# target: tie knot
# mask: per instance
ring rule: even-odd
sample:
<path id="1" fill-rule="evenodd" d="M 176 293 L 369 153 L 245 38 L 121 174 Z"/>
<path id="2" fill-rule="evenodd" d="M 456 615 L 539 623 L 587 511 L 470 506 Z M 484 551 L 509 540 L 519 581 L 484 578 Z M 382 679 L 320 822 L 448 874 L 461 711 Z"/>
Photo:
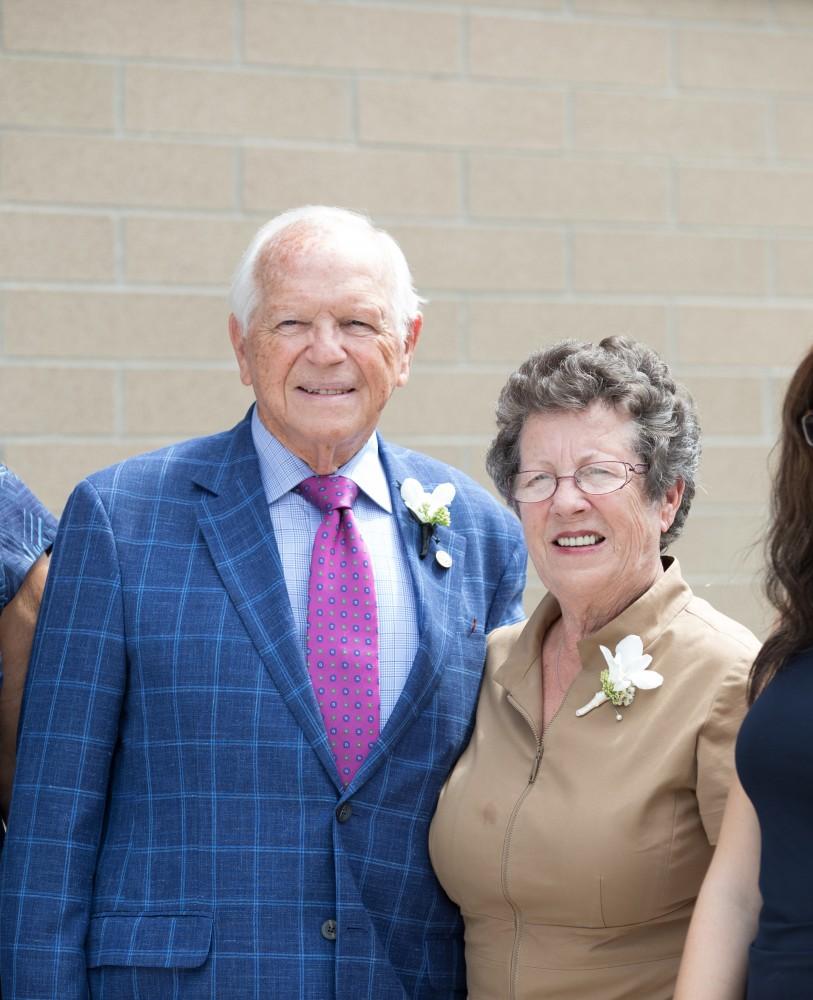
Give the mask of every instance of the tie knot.
<path id="1" fill-rule="evenodd" d="M 333 509 L 351 508 L 358 495 L 359 488 L 353 481 L 346 477 L 340 476 L 313 476 L 304 480 L 299 484 L 298 489 L 301 494 L 324 513 L 330 513 Z"/>

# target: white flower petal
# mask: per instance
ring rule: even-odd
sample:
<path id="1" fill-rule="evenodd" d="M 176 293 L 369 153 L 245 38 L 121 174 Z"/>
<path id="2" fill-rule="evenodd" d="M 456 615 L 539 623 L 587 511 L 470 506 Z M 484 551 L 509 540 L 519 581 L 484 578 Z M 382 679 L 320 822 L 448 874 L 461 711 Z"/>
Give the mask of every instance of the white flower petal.
<path id="1" fill-rule="evenodd" d="M 425 495 L 424 491 L 420 483 L 415 478 L 406 478 L 401 485 L 401 497 L 407 507 L 411 510 L 417 511 L 420 506 L 424 501 Z"/>
<path id="2" fill-rule="evenodd" d="M 442 507 L 448 506 L 454 498 L 456 490 L 452 484 L 447 482 L 439 484 L 433 491 L 430 498 L 430 503 L 432 510 L 436 510 Z"/>
<path id="3" fill-rule="evenodd" d="M 641 671 L 631 676 L 631 681 L 636 687 L 645 690 L 651 690 L 661 686 L 664 679 L 662 675 L 655 671 Z"/>
<path id="4" fill-rule="evenodd" d="M 625 671 L 629 676 L 636 672 L 646 670 L 652 662 L 652 657 L 647 654 L 624 662 L 624 667 Z"/>
<path id="5" fill-rule="evenodd" d="M 610 651 L 607 647 L 600 645 L 600 650 L 603 655 L 608 668 L 612 671 L 617 668 L 617 664 Z"/>
<path id="6" fill-rule="evenodd" d="M 610 671 L 611 680 L 618 686 L 625 683 L 628 683 L 628 675 L 621 665 L 617 664 L 614 670 Z"/>
<path id="7" fill-rule="evenodd" d="M 627 663 L 641 656 L 643 651 L 643 645 L 641 637 L 635 634 L 630 634 L 621 640 L 616 647 L 615 656 L 623 662 Z"/>

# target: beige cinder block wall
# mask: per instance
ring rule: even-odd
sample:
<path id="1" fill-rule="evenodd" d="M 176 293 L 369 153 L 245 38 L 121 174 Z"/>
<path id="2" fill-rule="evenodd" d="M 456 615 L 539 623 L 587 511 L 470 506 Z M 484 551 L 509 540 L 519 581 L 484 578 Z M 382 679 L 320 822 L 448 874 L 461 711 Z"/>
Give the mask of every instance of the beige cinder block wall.
<path id="1" fill-rule="evenodd" d="M 2 0 L 0 84 L 0 453 L 56 510 L 82 474 L 129 454 L 234 424 L 249 402 L 227 348 L 225 294 L 232 267 L 255 227 L 275 212 L 304 201 L 338 203 L 370 213 L 402 241 L 428 305 L 425 334 L 411 385 L 394 398 L 383 423 L 389 436 L 454 462 L 481 479 L 495 396 L 506 374 L 532 349 L 566 335 L 590 339 L 625 331 L 656 346 L 697 394 L 706 434 L 701 490 L 679 553 L 696 589 L 759 630 L 764 621 L 754 580 L 761 554 L 749 548 L 764 519 L 768 457 L 785 380 L 813 336 L 813 2 L 802 0 L 399 0 L 373 2 L 241 0 Z"/>

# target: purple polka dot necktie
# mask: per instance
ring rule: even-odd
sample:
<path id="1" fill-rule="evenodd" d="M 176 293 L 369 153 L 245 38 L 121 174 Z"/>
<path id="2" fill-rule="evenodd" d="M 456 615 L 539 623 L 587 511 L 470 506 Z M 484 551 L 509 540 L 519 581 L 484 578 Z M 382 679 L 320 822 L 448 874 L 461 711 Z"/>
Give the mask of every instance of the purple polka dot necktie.
<path id="1" fill-rule="evenodd" d="M 348 478 L 340 476 L 312 476 L 300 483 L 298 492 L 322 511 L 323 518 L 316 532 L 310 566 L 306 636 L 306 657 L 308 669 L 340 776 L 344 784 L 349 784 L 379 734 L 380 710 L 378 659 L 378 621 L 375 586 L 371 558 L 352 513 L 352 506 L 358 495 L 358 486 Z"/>

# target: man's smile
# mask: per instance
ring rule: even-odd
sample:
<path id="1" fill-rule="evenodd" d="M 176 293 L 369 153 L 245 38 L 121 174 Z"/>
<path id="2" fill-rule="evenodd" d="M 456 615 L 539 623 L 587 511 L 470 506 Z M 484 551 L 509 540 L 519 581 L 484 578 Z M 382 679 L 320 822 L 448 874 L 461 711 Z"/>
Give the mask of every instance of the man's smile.
<path id="1" fill-rule="evenodd" d="M 315 387 L 299 386 L 298 389 L 310 395 L 323 396 L 331 396 L 346 395 L 355 391 L 353 387 L 343 388 L 325 388 Z"/>

